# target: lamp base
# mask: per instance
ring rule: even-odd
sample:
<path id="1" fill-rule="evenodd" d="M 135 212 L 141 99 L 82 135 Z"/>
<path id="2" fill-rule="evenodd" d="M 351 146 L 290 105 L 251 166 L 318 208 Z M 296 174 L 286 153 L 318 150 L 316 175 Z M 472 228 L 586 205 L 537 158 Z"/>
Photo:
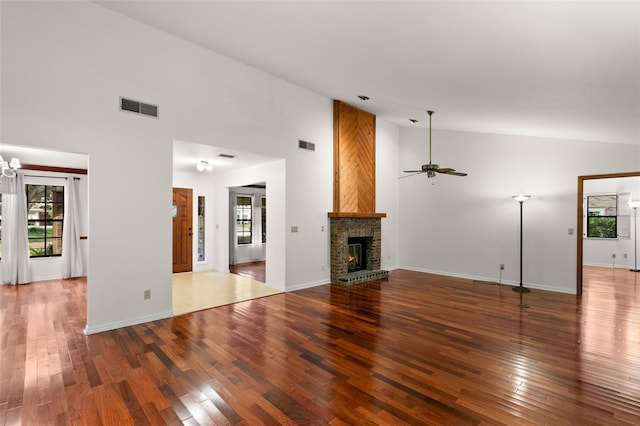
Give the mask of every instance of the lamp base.
<path id="1" fill-rule="evenodd" d="M 640 269 L 629 269 L 629 271 L 634 272 L 640 272 Z"/>
<path id="2" fill-rule="evenodd" d="M 524 293 L 530 293 L 531 291 L 531 289 L 521 286 L 516 286 L 518 287 L 513 287 L 512 290 L 517 292 Z"/>

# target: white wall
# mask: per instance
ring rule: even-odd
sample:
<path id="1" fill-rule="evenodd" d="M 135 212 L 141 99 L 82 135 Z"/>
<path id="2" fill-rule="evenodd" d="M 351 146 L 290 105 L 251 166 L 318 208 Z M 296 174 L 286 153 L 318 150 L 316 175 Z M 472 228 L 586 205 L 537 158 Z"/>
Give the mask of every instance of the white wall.
<path id="1" fill-rule="evenodd" d="M 398 127 L 377 118 L 376 123 L 376 213 L 386 213 L 387 217 L 382 219 L 382 225 L 381 229 L 383 242 L 381 252 L 381 269 L 392 270 L 398 267 L 400 260 L 399 211 L 399 193 L 398 189 L 400 170 L 399 165 L 400 135 Z"/>
<path id="2" fill-rule="evenodd" d="M 439 175 L 431 180 L 422 175 L 400 179 L 400 258 L 405 268 L 484 280 L 499 280 L 499 264 L 506 264 L 502 283 L 519 283 L 519 204 L 510 197 L 520 193 L 531 194 L 532 198 L 524 204 L 523 282 L 530 287 L 572 293 L 576 292 L 576 239 L 581 233 L 576 229 L 577 211 L 577 176 L 636 170 L 639 146 L 577 141 L 433 130 L 433 160 L 441 166 L 468 172 L 468 177 Z M 427 162 L 428 150 L 426 129 L 401 128 L 400 169 L 414 169 Z M 569 227 L 574 229 L 574 235 L 568 235 Z"/>
<path id="3" fill-rule="evenodd" d="M 634 261 L 634 237 L 635 225 L 635 219 L 631 210 L 630 215 L 630 238 L 606 239 L 601 239 L 585 238 L 583 242 L 583 265 L 618 267 L 619 268 L 631 268 L 635 266 Z M 591 195 L 631 193 L 631 200 L 640 200 L 640 177 L 628 177 L 626 178 L 616 178 L 592 180 L 585 180 L 583 189 L 585 197 Z M 615 261 L 612 257 L 612 254 L 616 254 Z M 582 229 L 579 234 L 582 235 Z"/>
<path id="4" fill-rule="evenodd" d="M 8 144 L 90 154 L 89 215 L 91 219 L 88 244 L 90 250 L 87 303 L 87 333 L 171 316 L 171 244 L 172 142 L 177 140 L 241 150 L 282 158 L 273 182 L 266 182 L 270 213 L 278 212 L 281 221 L 270 221 L 267 279 L 287 290 L 328 282 L 328 253 L 327 214 L 332 208 L 332 100 L 143 25 L 89 2 L 1 2 L 1 141 Z M 159 120 L 117 110 L 120 95 L 159 105 Z M 217 246 L 219 239 L 214 237 L 213 262 L 216 269 L 227 267 L 228 252 Z M 315 143 L 316 152 L 301 151 L 297 146 L 298 138 Z M 226 236 L 228 226 L 215 215 L 214 222 Z M 292 224 L 299 226 L 299 233 L 285 232 Z M 143 300 L 144 290 L 151 289 L 151 299 Z M 274 194 L 280 195 L 281 205 L 273 205 Z M 244 182 L 229 181 L 227 186 L 238 186 Z M 213 196 L 220 199 L 218 185 Z"/>

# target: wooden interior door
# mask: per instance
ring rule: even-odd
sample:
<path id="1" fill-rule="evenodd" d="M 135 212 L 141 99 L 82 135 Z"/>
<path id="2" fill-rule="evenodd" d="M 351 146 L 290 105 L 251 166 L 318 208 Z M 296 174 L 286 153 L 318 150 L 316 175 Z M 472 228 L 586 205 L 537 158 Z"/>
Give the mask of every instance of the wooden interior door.
<path id="1" fill-rule="evenodd" d="M 188 188 L 173 188 L 173 273 L 192 271 L 192 267 L 193 253 L 192 249 L 193 233 L 193 214 L 192 189 Z"/>

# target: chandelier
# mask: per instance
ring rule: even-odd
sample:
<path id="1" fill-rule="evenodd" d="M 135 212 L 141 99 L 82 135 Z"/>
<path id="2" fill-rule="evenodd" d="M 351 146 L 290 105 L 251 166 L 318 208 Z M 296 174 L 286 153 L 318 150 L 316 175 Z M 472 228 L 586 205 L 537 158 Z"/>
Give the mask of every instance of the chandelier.
<path id="1" fill-rule="evenodd" d="M 202 160 L 198 162 L 196 166 L 197 170 L 201 172 L 206 171 L 212 171 L 213 169 L 213 165 L 208 162 L 209 161 Z"/>
<path id="2" fill-rule="evenodd" d="M 16 176 L 17 171 L 21 166 L 19 158 L 12 158 L 10 162 L 5 161 L 0 154 L 0 167 L 2 171 L 2 175 L 8 177 L 12 177 Z"/>

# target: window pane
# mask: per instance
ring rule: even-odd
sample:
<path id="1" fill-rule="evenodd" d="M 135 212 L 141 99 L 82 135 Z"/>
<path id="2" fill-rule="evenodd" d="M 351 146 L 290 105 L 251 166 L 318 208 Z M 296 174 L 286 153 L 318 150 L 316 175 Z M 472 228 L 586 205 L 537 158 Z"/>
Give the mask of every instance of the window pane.
<path id="1" fill-rule="evenodd" d="M 605 217 L 591 216 L 589 218 L 588 216 L 587 237 L 605 238 L 617 238 L 617 232 L 616 217 Z"/>
<path id="2" fill-rule="evenodd" d="M 252 203 L 251 205 L 252 198 L 245 196 L 237 196 L 236 205 L 236 224 L 237 244 L 252 244 Z"/>
<path id="3" fill-rule="evenodd" d="M 617 195 L 603 195 L 601 196 L 590 196 L 587 198 L 588 202 L 588 216 L 613 216 L 617 215 Z"/>
<path id="4" fill-rule="evenodd" d="M 62 238 L 52 238 L 47 240 L 46 251 L 46 256 L 60 255 L 62 251 Z"/>
<path id="5" fill-rule="evenodd" d="M 61 255 L 62 249 L 62 242 L 64 210 L 64 186 L 34 185 L 26 185 L 28 216 L 28 237 L 31 257 L 57 256 Z"/>
<path id="6" fill-rule="evenodd" d="M 41 256 L 45 256 L 45 244 L 44 240 L 40 241 L 34 241 L 30 240 L 29 243 L 29 248 L 30 256 L 33 257 Z"/>

